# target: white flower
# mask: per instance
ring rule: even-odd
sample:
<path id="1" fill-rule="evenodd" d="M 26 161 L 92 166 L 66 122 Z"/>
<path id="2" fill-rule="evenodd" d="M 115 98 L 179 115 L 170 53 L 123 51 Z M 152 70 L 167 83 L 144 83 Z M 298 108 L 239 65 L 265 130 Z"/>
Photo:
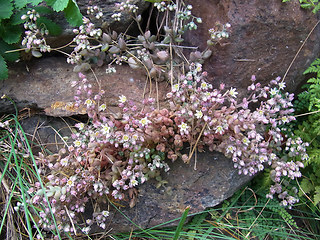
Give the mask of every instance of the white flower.
<path id="1" fill-rule="evenodd" d="M 87 106 L 88 107 L 93 105 L 93 101 L 91 99 L 87 99 L 85 102 L 85 103 Z"/>
<path id="2" fill-rule="evenodd" d="M 104 210 L 103 212 L 102 210 L 102 214 L 104 217 L 108 217 L 109 215 L 109 211 Z"/>
<path id="3" fill-rule="evenodd" d="M 80 140 L 76 140 L 75 142 L 74 140 L 74 144 L 76 147 L 80 147 L 81 145 L 81 141 Z"/>
<path id="4" fill-rule="evenodd" d="M 130 140 L 128 139 L 130 139 L 128 135 L 123 135 L 122 137 L 122 141 L 126 142 Z"/>
<path id="5" fill-rule="evenodd" d="M 152 122 L 150 120 L 149 121 L 147 117 L 144 118 L 143 118 L 138 122 L 143 126 L 147 125 Z"/>
<path id="6" fill-rule="evenodd" d="M 185 123 L 183 122 L 179 125 L 178 126 L 180 129 L 181 134 L 187 133 L 186 134 L 188 133 L 188 129 L 191 128 Z"/>
<path id="7" fill-rule="evenodd" d="M 222 126 L 217 126 L 216 129 L 215 133 L 223 134 L 224 132 L 224 130 Z"/>
<path id="8" fill-rule="evenodd" d="M 206 82 L 202 82 L 201 84 L 201 88 L 205 90 L 209 89 L 208 88 L 208 84 Z"/>
<path id="9" fill-rule="evenodd" d="M 284 89 L 286 87 L 285 82 L 280 82 L 278 85 L 280 90 Z"/>
<path id="10" fill-rule="evenodd" d="M 231 86 L 231 89 L 229 91 L 229 95 L 232 97 L 236 98 L 236 97 L 238 93 L 237 91 L 236 93 L 236 88 L 232 88 Z"/>
<path id="11" fill-rule="evenodd" d="M 85 234 L 88 234 L 90 232 L 91 228 L 89 226 L 87 227 L 82 228 L 82 232 Z"/>
<path id="12" fill-rule="evenodd" d="M 278 92 L 279 91 L 275 88 L 274 88 L 270 90 L 270 94 L 272 95 L 276 95 Z"/>
<path id="13" fill-rule="evenodd" d="M 127 100 L 126 96 L 122 95 L 119 97 L 119 102 L 121 103 L 125 103 Z"/>
<path id="14" fill-rule="evenodd" d="M 179 84 L 174 84 L 172 87 L 172 92 L 176 92 L 179 91 Z"/>
<path id="15" fill-rule="evenodd" d="M 116 73 L 116 69 L 113 67 L 108 67 L 106 70 L 106 72 L 107 74 Z"/>
<path id="16" fill-rule="evenodd" d="M 259 161 L 263 163 L 267 161 L 268 159 L 265 155 L 261 155 L 260 157 L 259 155 Z"/>
<path id="17" fill-rule="evenodd" d="M 276 154 L 272 153 L 270 155 L 270 159 L 273 160 L 275 160 L 277 158 Z"/>
<path id="18" fill-rule="evenodd" d="M 102 133 L 106 135 L 110 133 L 110 127 L 107 125 L 102 125 Z"/>
<path id="19" fill-rule="evenodd" d="M 261 171 L 264 169 L 264 166 L 261 164 L 258 165 L 258 170 Z"/>
<path id="20" fill-rule="evenodd" d="M 83 124 L 85 123 L 78 123 L 74 125 L 80 130 L 83 130 L 85 125 Z"/>
<path id="21" fill-rule="evenodd" d="M 249 145 L 250 141 L 247 137 L 244 137 L 242 140 L 242 141 L 245 145 Z"/>
<path id="22" fill-rule="evenodd" d="M 196 114 L 194 115 L 198 118 L 196 119 L 199 119 L 203 117 L 203 114 L 201 110 L 196 110 Z"/>
<path id="23" fill-rule="evenodd" d="M 287 116 L 283 116 L 281 119 L 283 123 L 288 123 L 289 121 L 288 117 Z"/>
<path id="24" fill-rule="evenodd" d="M 67 184 L 69 187 L 74 186 L 76 178 L 76 176 L 72 176 L 72 178 L 71 176 L 67 182 Z"/>
<path id="25" fill-rule="evenodd" d="M 101 104 L 103 105 L 99 106 L 99 111 L 105 111 L 106 109 L 106 104 Z"/>
<path id="26" fill-rule="evenodd" d="M 131 179 L 130 182 L 132 185 L 133 186 L 134 186 L 138 185 L 138 181 L 135 179 Z"/>
<path id="27" fill-rule="evenodd" d="M 230 145 L 229 145 L 226 150 L 226 153 L 233 153 L 235 151 L 235 147 Z"/>
<path id="28" fill-rule="evenodd" d="M 66 158 L 64 158 L 60 160 L 61 165 L 63 166 L 67 166 L 68 164 L 68 159 Z"/>

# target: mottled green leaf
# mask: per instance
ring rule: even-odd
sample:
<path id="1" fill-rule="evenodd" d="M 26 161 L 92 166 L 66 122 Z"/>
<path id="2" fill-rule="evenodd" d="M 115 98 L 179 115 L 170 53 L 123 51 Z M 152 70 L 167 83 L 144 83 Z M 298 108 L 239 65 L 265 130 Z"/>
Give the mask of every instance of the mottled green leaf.
<path id="1" fill-rule="evenodd" d="M 53 13 L 53 10 L 47 7 L 43 6 L 38 6 L 33 8 L 40 14 L 48 14 Z"/>
<path id="2" fill-rule="evenodd" d="M 25 15 L 27 13 L 28 9 L 24 8 L 20 10 L 14 13 L 14 14 L 11 18 L 10 20 L 12 25 L 18 25 L 23 23 L 27 20 L 23 20 L 21 19 L 22 15 Z"/>
<path id="3" fill-rule="evenodd" d="M 0 19 L 5 19 L 10 18 L 11 14 L 12 16 L 13 11 L 13 7 L 12 0 L 0 0 Z"/>
<path id="4" fill-rule="evenodd" d="M 9 21 L 7 24 L 2 23 L 0 26 L 0 35 L 5 42 L 9 44 L 17 43 L 20 39 L 22 33 L 21 28 L 20 26 L 16 25 L 11 25 Z"/>
<path id="5" fill-rule="evenodd" d="M 64 10 L 65 16 L 68 22 L 73 26 L 80 26 L 82 23 L 82 14 L 81 14 L 79 9 L 75 1 L 74 0 L 70 0 L 68 5 L 66 9 Z"/>
<path id="6" fill-rule="evenodd" d="M 31 0 L 14 0 L 14 4 L 16 9 L 20 9 L 24 7 L 28 4 L 34 2 Z"/>
<path id="7" fill-rule="evenodd" d="M 71 1 L 69 0 L 46 0 L 47 4 L 53 8 L 53 10 L 57 12 L 62 11 L 67 7 L 69 2 Z"/>
<path id="8" fill-rule="evenodd" d="M 44 1 L 42 0 L 31 0 L 31 4 L 34 6 L 36 6 L 40 4 L 40 3 Z"/>
<path id="9" fill-rule="evenodd" d="M 1 40 L 0 41 L 0 55 L 3 56 L 6 61 L 17 61 L 15 60 L 19 59 L 19 52 L 14 52 L 6 53 L 6 51 L 15 50 L 14 46 L 8 44 Z"/>
<path id="10" fill-rule="evenodd" d="M 4 80 L 4 79 L 8 78 L 8 69 L 5 61 L 3 57 L 0 54 L 0 80 Z"/>
<path id="11" fill-rule="evenodd" d="M 37 25 L 41 27 L 43 25 L 45 25 L 45 28 L 48 30 L 50 35 L 52 35 L 56 36 L 61 34 L 62 30 L 62 28 L 57 24 L 51 20 L 47 18 L 43 17 L 42 17 L 37 20 Z"/>

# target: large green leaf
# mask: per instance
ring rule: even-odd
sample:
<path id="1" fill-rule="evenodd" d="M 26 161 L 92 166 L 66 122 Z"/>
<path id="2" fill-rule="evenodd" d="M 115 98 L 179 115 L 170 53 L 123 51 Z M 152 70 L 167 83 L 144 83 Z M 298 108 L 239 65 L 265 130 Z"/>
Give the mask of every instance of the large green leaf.
<path id="1" fill-rule="evenodd" d="M 43 25 L 45 25 L 46 29 L 48 30 L 50 35 L 52 35 L 56 36 L 61 34 L 62 30 L 62 28 L 57 24 L 51 20 L 47 18 L 43 17 L 42 17 L 37 20 L 37 25 L 41 27 Z"/>
<path id="2" fill-rule="evenodd" d="M 22 33 L 21 28 L 19 25 L 12 25 L 11 22 L 6 23 L 2 22 L 2 23 L 0 26 L 0 35 L 5 42 L 9 44 L 17 43 L 20 39 Z"/>
<path id="3" fill-rule="evenodd" d="M 36 6 L 40 4 L 40 3 L 44 1 L 45 0 L 31 0 L 31 4 L 34 6 Z"/>
<path id="4" fill-rule="evenodd" d="M 65 16 L 68 22 L 73 26 L 80 26 L 82 23 L 82 14 L 81 14 L 79 9 L 75 1 L 74 0 L 70 0 L 68 5 L 66 9 L 64 10 Z"/>
<path id="5" fill-rule="evenodd" d="M 10 18 L 11 14 L 12 16 L 13 11 L 13 7 L 12 0 L 0 0 L 0 19 L 5 19 Z"/>
<path id="6" fill-rule="evenodd" d="M 67 9 L 68 3 L 71 1 L 69 0 L 46 0 L 47 4 L 53 8 L 56 12 L 63 11 L 66 7 Z"/>
<path id="7" fill-rule="evenodd" d="M 21 9 L 14 13 L 10 19 L 12 25 L 18 25 L 23 23 L 27 20 L 23 20 L 21 19 L 22 15 L 25 15 L 26 14 L 28 10 L 27 8 L 22 8 L 24 9 Z"/>
<path id="8" fill-rule="evenodd" d="M 20 9 L 24 7 L 28 4 L 33 2 L 33 0 L 14 0 L 15 8 Z"/>
<path id="9" fill-rule="evenodd" d="M 23 8 L 28 4 L 33 4 L 31 5 L 36 6 L 38 5 L 42 2 L 44 1 L 42 0 L 14 0 L 15 8 L 19 9 Z"/>
<path id="10" fill-rule="evenodd" d="M 53 13 L 53 10 L 48 7 L 44 6 L 37 6 L 33 8 L 37 11 L 35 12 L 38 12 L 40 14 L 49 14 Z"/>
<path id="11" fill-rule="evenodd" d="M 3 56 L 6 61 L 15 61 L 19 59 L 19 53 L 18 51 L 9 53 L 6 53 L 6 51 L 15 50 L 14 46 L 8 44 L 1 40 L 0 41 L 0 55 Z"/>
<path id="12" fill-rule="evenodd" d="M 8 69 L 5 61 L 3 57 L 0 54 L 0 80 L 4 80 L 4 79 L 8 78 Z"/>

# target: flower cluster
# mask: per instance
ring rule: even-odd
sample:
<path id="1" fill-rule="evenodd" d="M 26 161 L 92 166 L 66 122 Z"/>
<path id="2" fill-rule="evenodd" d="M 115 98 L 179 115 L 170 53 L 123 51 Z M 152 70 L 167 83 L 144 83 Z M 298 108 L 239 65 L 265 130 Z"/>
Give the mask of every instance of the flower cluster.
<path id="1" fill-rule="evenodd" d="M 225 39 L 229 38 L 230 33 L 231 25 L 230 23 L 222 24 L 219 22 L 217 22 L 214 28 L 209 29 L 210 38 L 208 41 L 208 45 L 212 45 L 216 43 L 218 43 Z"/>
<path id="2" fill-rule="evenodd" d="M 88 6 L 87 9 L 87 15 L 92 15 L 97 19 L 98 19 L 102 18 L 103 14 L 102 9 L 100 7 L 96 6 Z"/>
<path id="3" fill-rule="evenodd" d="M 297 190 L 292 191 L 288 182 L 288 180 L 292 180 L 301 176 L 300 168 L 304 168 L 304 164 L 301 162 L 308 160 L 308 155 L 306 152 L 306 148 L 310 145 L 307 143 L 303 143 L 300 137 L 290 137 L 280 145 L 278 143 L 278 152 L 283 154 L 279 161 L 278 159 L 271 164 L 273 169 L 270 173 L 271 179 L 275 184 L 270 187 L 270 191 L 267 195 L 267 197 L 272 199 L 275 193 L 277 193 L 279 198 L 282 199 L 281 204 L 284 206 L 290 205 L 288 206 L 290 207 L 300 199 L 296 197 Z"/>
<path id="4" fill-rule="evenodd" d="M 51 49 L 49 45 L 47 45 L 45 38 L 45 36 L 49 34 L 49 31 L 43 27 L 39 29 L 37 25 L 37 19 L 41 16 L 34 9 L 33 10 L 29 10 L 26 15 L 21 15 L 21 19 L 26 21 L 24 24 L 25 32 L 25 36 L 22 41 L 22 45 L 26 47 L 26 51 L 28 51 L 36 49 L 40 49 L 41 52 L 50 52 Z"/>
<path id="5" fill-rule="evenodd" d="M 111 16 L 111 17 L 117 21 L 119 21 L 121 20 L 122 12 L 127 11 L 135 14 L 138 9 L 138 8 L 134 3 L 133 5 L 132 0 L 126 0 L 125 2 L 117 3 L 116 4 L 116 8 L 121 12 L 115 13 Z"/>
<path id="6" fill-rule="evenodd" d="M 77 34 L 75 38 L 73 40 L 76 44 L 77 45 L 67 59 L 67 62 L 71 64 L 80 63 L 82 62 L 82 58 L 88 55 L 88 51 L 92 50 L 91 49 L 90 39 L 99 39 L 102 35 L 102 30 L 99 28 L 96 29 L 94 24 L 88 19 L 90 18 L 83 17 L 83 25 L 80 26 L 79 29 L 74 29 L 74 33 Z"/>

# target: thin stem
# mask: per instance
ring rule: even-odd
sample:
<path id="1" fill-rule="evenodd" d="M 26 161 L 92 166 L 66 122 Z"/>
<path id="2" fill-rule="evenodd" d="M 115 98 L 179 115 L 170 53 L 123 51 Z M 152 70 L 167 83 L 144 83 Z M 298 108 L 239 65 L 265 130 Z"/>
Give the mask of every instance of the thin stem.
<path id="1" fill-rule="evenodd" d="M 284 75 L 284 77 L 283 77 L 281 82 L 283 82 L 292 66 L 296 59 L 299 54 L 307 41 L 312 33 L 318 25 L 320 23 L 320 19 L 314 26 L 311 30 L 306 38 L 300 47 L 290 64 L 287 70 Z"/>

